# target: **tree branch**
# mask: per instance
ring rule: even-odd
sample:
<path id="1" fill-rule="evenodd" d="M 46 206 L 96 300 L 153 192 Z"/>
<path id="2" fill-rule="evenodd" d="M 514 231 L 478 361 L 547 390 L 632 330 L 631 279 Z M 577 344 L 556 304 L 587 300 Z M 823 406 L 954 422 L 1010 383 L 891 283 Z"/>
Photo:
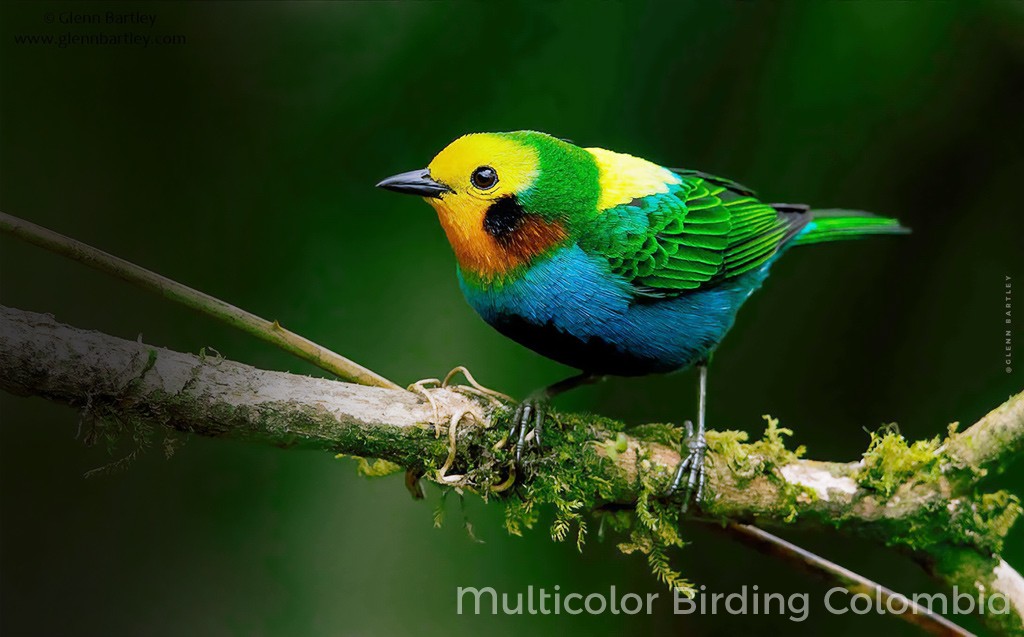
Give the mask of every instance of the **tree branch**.
<path id="1" fill-rule="evenodd" d="M 951 458 L 957 461 L 959 466 L 974 470 L 999 473 L 1024 452 L 1024 400 L 1010 400 L 995 409 L 967 430 L 952 437 L 947 444 L 947 452 Z"/>
<path id="2" fill-rule="evenodd" d="M 399 386 L 368 369 L 326 348 L 284 328 L 276 321 L 269 321 L 214 297 L 64 235 L 0 211 L 0 231 L 61 255 L 65 256 L 193 309 L 274 345 L 343 379 L 365 385 L 398 389 Z"/>
<path id="3" fill-rule="evenodd" d="M 94 420 L 154 424 L 206 436 L 252 441 L 284 447 L 300 446 L 388 460 L 418 471 L 439 482 L 489 494 L 503 491 L 510 483 L 510 465 L 501 441 L 508 412 L 504 407 L 453 388 L 431 388 L 424 397 L 402 390 L 362 386 L 259 369 L 217 357 L 185 354 L 62 325 L 49 316 L 0 307 L 0 387 L 14 393 L 39 396 L 81 409 Z M 982 619 L 994 630 L 1009 633 L 1024 629 L 1024 579 L 999 557 L 1003 539 L 1021 510 L 1016 498 L 1006 493 L 981 493 L 976 482 L 992 467 L 1003 468 L 1024 441 L 1024 394 L 1018 394 L 961 434 L 911 445 L 893 432 L 879 434 L 861 460 L 847 464 L 806 460 L 784 446 L 785 431 L 771 421 L 763 439 L 748 443 L 740 432 L 710 432 L 709 494 L 700 516 L 763 526 L 828 528 L 872 538 L 916 557 L 939 581 L 967 593 L 1004 594 L 1012 606 L 1007 614 L 985 614 Z M 553 414 L 558 426 L 545 439 L 546 449 L 528 490 L 542 479 L 577 491 L 595 507 L 640 506 L 658 489 L 663 488 L 679 460 L 677 431 L 663 426 L 642 426 L 626 431 L 617 423 L 592 416 Z"/>
<path id="4" fill-rule="evenodd" d="M 880 600 L 879 605 L 909 622 L 934 635 L 959 637 L 970 634 L 949 620 L 901 594 L 879 585 L 856 573 L 840 566 L 754 526 L 729 522 L 725 528 L 726 532 L 741 542 L 766 554 L 777 556 L 800 569 L 827 581 L 839 583 L 852 593 L 866 595 Z"/>

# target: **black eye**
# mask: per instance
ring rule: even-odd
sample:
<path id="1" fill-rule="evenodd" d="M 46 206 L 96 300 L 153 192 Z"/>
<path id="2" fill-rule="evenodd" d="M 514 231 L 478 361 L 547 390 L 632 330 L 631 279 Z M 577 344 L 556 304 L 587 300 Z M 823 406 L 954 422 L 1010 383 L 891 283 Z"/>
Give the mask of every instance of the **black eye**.
<path id="1" fill-rule="evenodd" d="M 477 189 L 485 190 L 489 189 L 496 185 L 498 181 L 498 177 L 496 171 L 492 168 L 488 166 L 481 166 L 474 170 L 471 176 L 471 182 Z"/>

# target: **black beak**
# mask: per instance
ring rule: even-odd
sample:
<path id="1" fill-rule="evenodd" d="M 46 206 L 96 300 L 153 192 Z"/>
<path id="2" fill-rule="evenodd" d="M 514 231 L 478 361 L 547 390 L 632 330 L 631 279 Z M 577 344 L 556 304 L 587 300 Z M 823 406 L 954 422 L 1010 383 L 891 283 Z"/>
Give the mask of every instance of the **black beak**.
<path id="1" fill-rule="evenodd" d="M 452 192 L 450 188 L 432 179 L 427 169 L 419 169 L 395 175 L 387 178 L 378 183 L 376 187 L 385 189 L 400 193 L 411 194 L 426 197 L 436 198 L 447 192 Z"/>

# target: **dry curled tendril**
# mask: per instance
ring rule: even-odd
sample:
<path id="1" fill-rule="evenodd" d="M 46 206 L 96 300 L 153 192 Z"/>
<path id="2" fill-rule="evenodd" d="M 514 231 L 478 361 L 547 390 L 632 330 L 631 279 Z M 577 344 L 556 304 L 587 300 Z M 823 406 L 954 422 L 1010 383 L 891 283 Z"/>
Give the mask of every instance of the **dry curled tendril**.
<path id="1" fill-rule="evenodd" d="M 458 366 L 450 371 L 443 379 L 430 378 L 421 380 L 409 386 L 408 390 L 424 397 L 433 410 L 435 423 L 441 422 L 441 403 L 444 399 L 437 395 L 437 389 L 446 389 L 475 398 L 482 398 L 488 401 L 492 407 L 501 407 L 515 400 L 509 396 L 481 385 L 464 366 Z M 474 413 L 463 406 L 449 408 L 452 414 L 445 428 L 435 427 L 435 437 L 440 438 L 442 429 L 446 430 L 449 444 L 446 460 L 437 471 L 436 479 L 439 483 L 457 487 L 471 487 L 463 474 L 448 474 L 456 460 L 458 431 L 464 420 L 469 424 L 487 428 L 490 423 L 482 422 Z M 499 484 L 490 486 L 490 492 L 504 492 L 514 484 L 516 475 L 514 466 L 510 465 L 508 478 Z M 461 373 L 469 384 L 465 385 L 452 384 L 452 379 Z M 500 449 L 507 441 L 503 439 L 495 445 L 493 449 Z"/>

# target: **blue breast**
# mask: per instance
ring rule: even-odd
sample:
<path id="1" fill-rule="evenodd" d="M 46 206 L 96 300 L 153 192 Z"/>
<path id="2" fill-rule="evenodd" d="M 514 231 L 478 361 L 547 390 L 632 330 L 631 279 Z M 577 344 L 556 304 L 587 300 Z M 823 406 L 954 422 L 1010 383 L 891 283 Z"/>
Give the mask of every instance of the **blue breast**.
<path id="1" fill-rule="evenodd" d="M 558 250 L 532 266 L 516 280 L 499 284 L 481 285 L 470 283 L 459 273 L 460 286 L 467 300 L 486 322 L 507 336 L 543 355 L 569 366 L 598 374 L 635 375 L 667 372 L 687 367 L 708 357 L 732 325 L 739 307 L 766 277 L 769 265 L 706 290 L 701 290 L 666 299 L 637 299 L 632 293 L 629 282 L 610 272 L 606 259 L 588 255 L 575 244 Z"/>

